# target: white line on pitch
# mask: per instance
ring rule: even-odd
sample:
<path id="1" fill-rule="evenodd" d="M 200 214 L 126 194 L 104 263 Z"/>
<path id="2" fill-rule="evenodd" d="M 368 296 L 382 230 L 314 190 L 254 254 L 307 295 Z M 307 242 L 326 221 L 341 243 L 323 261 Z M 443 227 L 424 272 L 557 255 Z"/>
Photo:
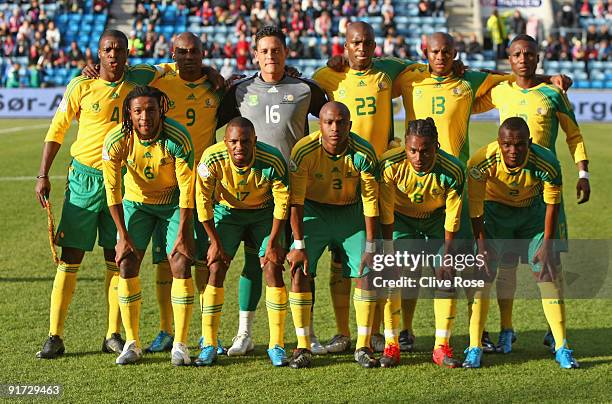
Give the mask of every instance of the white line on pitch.
<path id="1" fill-rule="evenodd" d="M 34 175 L 32 176 L 24 176 L 4 177 L 0 177 L 0 182 L 13 181 L 35 181 L 36 179 Z M 67 177 L 65 176 L 50 176 L 49 178 L 53 180 L 61 179 L 65 179 Z"/>
<path id="2" fill-rule="evenodd" d="M 24 126 L 20 126 L 12 128 L 10 128 L 0 129 L 0 134 L 12 133 L 30 129 L 35 129 L 48 128 L 49 124 L 42 125 L 38 124 L 40 125 Z"/>

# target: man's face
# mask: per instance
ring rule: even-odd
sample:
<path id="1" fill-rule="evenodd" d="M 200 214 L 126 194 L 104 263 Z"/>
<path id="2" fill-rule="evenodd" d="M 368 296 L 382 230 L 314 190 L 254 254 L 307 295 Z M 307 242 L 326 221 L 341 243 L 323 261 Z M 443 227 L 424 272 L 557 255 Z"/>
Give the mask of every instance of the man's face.
<path id="1" fill-rule="evenodd" d="M 517 77 L 531 78 L 535 75 L 539 58 L 535 44 L 525 41 L 516 41 L 510 46 L 509 53 L 509 61 L 513 72 Z"/>
<path id="2" fill-rule="evenodd" d="M 201 69 L 202 60 L 204 55 L 203 54 L 202 48 L 198 41 L 191 37 L 181 37 L 176 40 L 174 48 L 173 57 L 178 66 L 179 70 L 188 73 L 198 73 Z"/>
<path id="3" fill-rule="evenodd" d="M 227 148 L 233 163 L 238 167 L 246 167 L 251 161 L 253 156 L 256 139 L 254 131 L 249 128 L 245 128 L 237 126 L 231 126 L 227 128 L 224 138 L 224 142 Z"/>
<path id="4" fill-rule="evenodd" d="M 151 139 L 157 135 L 161 120 L 161 113 L 159 103 L 154 97 L 142 96 L 133 99 L 130 103 L 130 117 L 134 128 L 139 138 L 143 140 Z"/>
<path id="5" fill-rule="evenodd" d="M 121 39 L 109 36 L 102 39 L 98 52 L 98 56 L 100 60 L 101 67 L 103 70 L 113 74 L 121 75 L 124 71 L 127 59 L 128 51 L 126 44 Z"/>
<path id="6" fill-rule="evenodd" d="M 376 47 L 375 38 L 371 30 L 367 29 L 363 26 L 360 25 L 348 30 L 345 46 L 350 66 L 359 70 L 364 69 L 371 65 L 374 52 Z"/>
<path id="7" fill-rule="evenodd" d="M 498 136 L 498 141 L 505 164 L 509 168 L 515 168 L 520 166 L 525 162 L 531 141 L 529 138 L 529 133 L 523 133 L 518 130 L 509 130 L 501 127 Z"/>
<path id="8" fill-rule="evenodd" d="M 415 171 L 422 172 L 430 168 L 434 160 L 437 149 L 437 143 L 432 138 L 423 136 L 409 135 L 406 139 L 406 153 L 408 159 Z"/>
<path id="9" fill-rule="evenodd" d="M 438 76 L 447 76 L 452 72 L 453 62 L 456 56 L 456 51 L 452 42 L 446 36 L 440 36 L 434 35 L 428 40 L 427 53 L 428 61 L 432 72 Z"/>
<path id="10" fill-rule="evenodd" d="M 328 108 L 322 111 L 320 118 L 320 127 L 324 143 L 336 149 L 341 148 L 347 143 L 351 126 L 351 122 L 348 114 L 339 108 L 333 107 L 332 108 Z"/>
<path id="11" fill-rule="evenodd" d="M 259 64 L 261 71 L 268 74 L 279 74 L 285 70 L 285 62 L 288 52 L 288 50 L 279 38 L 272 36 L 262 38 L 257 42 L 257 46 L 255 52 L 255 56 Z"/>

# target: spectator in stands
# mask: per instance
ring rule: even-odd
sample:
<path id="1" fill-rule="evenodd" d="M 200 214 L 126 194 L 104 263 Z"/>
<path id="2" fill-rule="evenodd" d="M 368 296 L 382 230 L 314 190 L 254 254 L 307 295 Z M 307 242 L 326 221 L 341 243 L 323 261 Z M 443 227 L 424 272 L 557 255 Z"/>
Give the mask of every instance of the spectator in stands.
<path id="1" fill-rule="evenodd" d="M 317 39 L 314 37 L 312 37 L 308 39 L 308 43 L 304 50 L 304 58 L 311 59 L 317 58 L 318 57 L 317 52 Z"/>
<path id="2" fill-rule="evenodd" d="M 381 13 L 382 15 L 389 14 L 392 16 L 395 15 L 394 8 L 392 4 L 392 0 L 384 0 L 384 2 L 382 6 L 381 7 Z"/>
<path id="3" fill-rule="evenodd" d="M 148 12 L 143 3 L 139 3 L 136 8 L 136 10 L 133 14 L 133 16 L 136 22 L 140 21 L 141 22 L 145 21 L 148 17 Z"/>
<path id="4" fill-rule="evenodd" d="M 288 57 L 294 59 L 299 59 L 303 57 L 304 51 L 304 46 L 300 39 L 299 35 L 297 31 L 291 31 L 289 34 L 289 41 L 288 45 L 289 55 Z"/>
<path id="5" fill-rule="evenodd" d="M 570 28 L 574 26 L 576 22 L 576 16 L 575 11 L 570 2 L 564 3 L 559 12 L 557 18 L 557 23 L 562 27 Z"/>
<path id="6" fill-rule="evenodd" d="M 454 34 L 455 50 L 457 51 L 457 55 L 460 60 L 466 60 L 467 54 L 466 48 L 467 48 L 463 35 L 460 33 Z"/>
<path id="7" fill-rule="evenodd" d="M 610 44 L 609 40 L 603 40 L 603 41 L 599 43 L 598 54 L 598 60 L 603 61 L 607 61 L 612 60 L 612 47 Z"/>
<path id="8" fill-rule="evenodd" d="M 41 10 L 41 9 L 37 0 L 32 0 L 31 6 L 28 8 L 25 14 L 26 19 L 34 23 L 38 21 Z"/>
<path id="9" fill-rule="evenodd" d="M 40 88 L 42 83 L 42 72 L 39 67 L 34 64 L 30 64 L 28 68 L 27 73 L 27 87 L 32 88 Z"/>
<path id="10" fill-rule="evenodd" d="M 596 38 L 596 41 L 599 42 L 606 40 L 610 40 L 609 26 L 606 24 L 602 24 Z"/>
<path id="11" fill-rule="evenodd" d="M 383 33 L 385 36 L 389 34 L 390 29 L 395 29 L 395 24 L 393 16 L 393 13 L 389 12 L 385 12 L 381 15 L 383 16 L 383 20 L 382 25 Z"/>
<path id="12" fill-rule="evenodd" d="M 7 69 L 6 76 L 6 88 L 18 88 L 23 86 L 22 79 L 24 72 L 22 72 L 21 65 L 20 63 L 14 63 L 11 68 Z"/>
<path id="13" fill-rule="evenodd" d="M 584 59 L 587 61 L 593 60 L 597 60 L 598 58 L 598 49 L 595 45 L 595 41 L 591 41 L 587 43 L 585 50 Z"/>
<path id="14" fill-rule="evenodd" d="M 263 21 L 267 13 L 264 7 L 263 1 L 256 1 L 254 5 L 251 9 L 250 15 L 253 17 L 253 16 L 260 21 Z"/>
<path id="15" fill-rule="evenodd" d="M 433 0 L 431 3 L 430 7 L 432 10 L 432 15 L 438 17 L 444 17 L 445 15 L 445 0 Z"/>
<path id="16" fill-rule="evenodd" d="M 366 0 L 359 0 L 357 6 L 355 14 L 359 18 L 368 16 L 368 4 Z"/>
<path id="17" fill-rule="evenodd" d="M 232 66 L 231 65 L 230 59 L 225 59 L 223 63 L 223 65 L 220 70 L 220 74 L 227 80 L 228 79 L 234 74 L 234 70 Z"/>
<path id="18" fill-rule="evenodd" d="M 606 9 L 606 19 L 612 19 L 612 0 L 608 0 L 607 6 Z"/>
<path id="19" fill-rule="evenodd" d="M 226 58 L 233 58 L 234 56 L 234 47 L 231 41 L 231 40 L 228 39 L 225 43 L 223 47 L 223 57 Z"/>
<path id="20" fill-rule="evenodd" d="M 60 49 L 57 56 L 53 62 L 54 67 L 65 67 L 69 62 L 69 58 L 64 49 Z"/>
<path id="21" fill-rule="evenodd" d="M 169 54 L 169 46 L 167 41 L 164 35 L 160 35 L 155 44 L 154 51 L 154 57 L 157 58 L 167 58 Z"/>
<path id="22" fill-rule="evenodd" d="M 404 36 L 400 35 L 396 37 L 396 43 L 394 56 L 399 58 L 402 59 L 410 59 L 410 47 L 408 43 L 406 41 Z"/>
<path id="23" fill-rule="evenodd" d="M 505 48 L 505 43 L 507 36 L 504 18 L 498 14 L 498 10 L 494 9 L 486 24 L 493 44 L 496 49 L 496 59 L 505 59 L 506 55 Z"/>
<path id="24" fill-rule="evenodd" d="M 21 34 L 26 39 L 29 41 L 32 38 L 33 32 L 32 26 L 28 20 L 24 20 L 22 24 L 19 28 L 17 34 L 17 35 Z"/>
<path id="25" fill-rule="evenodd" d="M 468 60 L 475 60 L 481 57 L 483 49 L 481 44 L 478 40 L 476 33 L 472 33 L 470 37 L 470 41 L 467 45 L 467 54 Z"/>
<path id="26" fill-rule="evenodd" d="M 370 0 L 370 2 L 368 6 L 368 15 L 371 16 L 377 16 L 381 15 L 381 7 L 378 1 L 379 0 Z"/>
<path id="27" fill-rule="evenodd" d="M 154 31 L 150 31 L 146 33 L 145 38 L 144 44 L 143 55 L 145 57 L 154 57 L 156 40 L 156 36 Z"/>
<path id="28" fill-rule="evenodd" d="M 22 23 L 23 17 L 22 12 L 20 7 L 16 6 L 13 11 L 8 23 L 10 33 L 15 36 L 17 33 Z"/>
<path id="29" fill-rule="evenodd" d="M 530 16 L 527 21 L 526 28 L 526 34 L 530 36 L 538 41 L 538 40 L 540 36 L 539 29 L 540 25 L 540 21 L 537 15 L 534 14 L 530 15 Z"/>
<path id="30" fill-rule="evenodd" d="M 598 34 L 595 25 L 592 24 L 587 27 L 586 37 L 586 41 L 593 41 L 597 40 L 597 36 Z"/>
<path id="31" fill-rule="evenodd" d="M 601 19 L 605 18 L 606 10 L 606 8 L 602 0 L 598 0 L 594 7 L 593 8 L 593 16 L 596 18 Z"/>
<path id="32" fill-rule="evenodd" d="M 128 43 L 129 55 L 133 57 L 142 57 L 144 53 L 144 43 L 137 35 L 136 31 L 131 31 L 128 39 Z"/>
<path id="33" fill-rule="evenodd" d="M 246 70 L 250 54 L 250 45 L 246 38 L 245 34 L 240 34 L 235 49 L 237 66 L 238 70 Z"/>
<path id="34" fill-rule="evenodd" d="M 83 54 L 76 41 L 72 41 L 70 45 L 70 48 L 67 54 L 70 64 L 72 67 L 76 67 L 79 61 L 85 60 L 84 59 Z"/>
<path id="35" fill-rule="evenodd" d="M 199 8 L 196 14 L 196 15 L 200 17 L 203 25 L 205 26 L 214 25 L 215 21 L 214 16 L 215 16 L 214 11 L 209 1 L 204 1 L 201 8 Z"/>
<path id="36" fill-rule="evenodd" d="M 351 1 L 349 0 L 345 0 L 343 5 L 342 6 L 342 14 L 340 15 L 349 16 L 353 16 L 356 14 L 355 9 L 351 3 Z"/>
<path id="37" fill-rule="evenodd" d="M 332 19 L 328 11 L 324 10 L 321 14 L 315 21 L 314 29 L 316 33 L 320 36 L 324 35 L 329 36 L 331 33 L 332 23 Z"/>
<path id="38" fill-rule="evenodd" d="M 345 16 L 341 17 L 338 23 L 338 34 L 343 37 L 346 35 L 347 26 L 351 23 L 351 17 L 349 16 Z"/>
<path id="39" fill-rule="evenodd" d="M 331 13 L 333 17 L 338 17 L 342 15 L 342 5 L 341 0 L 333 0 L 331 8 Z"/>
<path id="40" fill-rule="evenodd" d="M 61 39 L 61 35 L 59 30 L 56 26 L 54 21 L 50 21 L 49 23 L 45 34 L 47 43 L 48 44 L 50 45 L 52 49 L 57 50 L 60 44 Z"/>
<path id="41" fill-rule="evenodd" d="M 430 8 L 430 4 L 428 0 L 420 0 L 418 4 L 418 16 L 423 17 L 432 15 L 432 12 Z"/>
<path id="42" fill-rule="evenodd" d="M 334 36 L 332 39 L 332 43 L 331 54 L 333 56 L 339 56 L 344 54 L 344 47 L 341 40 L 338 36 Z"/>
<path id="43" fill-rule="evenodd" d="M 136 37 L 137 37 L 142 40 L 144 40 L 145 36 L 145 30 L 143 20 L 137 20 L 135 25 L 134 30 Z"/>
<path id="44" fill-rule="evenodd" d="M 572 48 L 571 54 L 572 58 L 574 61 L 578 61 L 585 60 L 585 49 L 582 44 L 581 40 L 576 40 L 573 47 Z"/>
<path id="45" fill-rule="evenodd" d="M 19 33 L 16 37 L 14 56 L 20 57 L 21 56 L 27 56 L 28 51 L 29 47 L 29 42 L 27 38 L 21 33 Z"/>
<path id="46" fill-rule="evenodd" d="M 328 43 L 322 43 L 319 48 L 319 58 L 323 59 L 327 59 L 332 56 Z"/>
<path id="47" fill-rule="evenodd" d="M 572 49 L 570 44 L 565 36 L 561 36 L 559 39 L 559 60 L 572 60 Z"/>
<path id="48" fill-rule="evenodd" d="M 158 7 L 156 2 L 152 2 L 150 6 L 150 10 L 148 14 L 148 22 L 154 25 L 155 25 L 160 21 L 161 17 L 161 12 L 159 8 Z"/>
<path id="49" fill-rule="evenodd" d="M 85 65 L 92 65 L 96 64 L 96 57 L 90 47 L 87 47 L 84 54 L 84 59 Z"/>
<path id="50" fill-rule="evenodd" d="M 36 64 L 42 68 L 50 68 L 53 66 L 54 54 L 52 47 L 47 43 L 43 48 L 36 63 Z"/>
<path id="51" fill-rule="evenodd" d="M 418 57 L 422 60 L 427 60 L 426 53 L 428 37 L 427 34 L 422 34 L 419 42 L 417 45 L 416 49 Z"/>
<path id="52" fill-rule="evenodd" d="M 98 14 L 101 13 L 105 12 L 108 6 L 108 2 L 105 0 L 94 0 L 93 3 L 93 7 L 94 13 Z M 152 5 L 153 8 L 153 4 L 156 4 L 154 2 Z"/>
<path id="53" fill-rule="evenodd" d="M 387 35 L 384 40 L 382 50 L 385 55 L 393 55 L 395 52 L 395 37 L 391 35 Z"/>
<path id="54" fill-rule="evenodd" d="M 581 5 L 580 8 L 579 15 L 583 17 L 590 17 L 592 16 L 591 7 L 589 0 L 583 0 Z"/>
<path id="55" fill-rule="evenodd" d="M 510 20 L 510 30 L 513 36 L 515 36 L 526 33 L 526 22 L 521 13 L 517 8 L 514 12 L 513 16 Z"/>

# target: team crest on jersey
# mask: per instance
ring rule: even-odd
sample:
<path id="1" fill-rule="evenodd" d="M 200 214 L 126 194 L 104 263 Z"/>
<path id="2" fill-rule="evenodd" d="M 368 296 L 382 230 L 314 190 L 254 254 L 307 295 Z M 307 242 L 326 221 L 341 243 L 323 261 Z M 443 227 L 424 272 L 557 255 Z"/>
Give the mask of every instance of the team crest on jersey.
<path id="1" fill-rule="evenodd" d="M 457 96 L 461 95 L 462 92 L 460 88 L 455 87 L 452 91 L 453 95 Z"/>
<path id="2" fill-rule="evenodd" d="M 197 168 L 198 174 L 203 178 L 207 178 L 210 176 L 210 172 L 208 166 L 204 163 L 200 163 Z"/>
<path id="3" fill-rule="evenodd" d="M 67 102 L 65 98 L 62 98 L 62 99 L 58 107 L 58 109 L 60 112 L 65 113 L 67 110 Z"/>
<path id="4" fill-rule="evenodd" d="M 289 170 L 292 172 L 296 172 L 298 168 L 297 164 L 296 163 L 293 159 L 290 159 L 289 164 Z"/>
<path id="5" fill-rule="evenodd" d="M 211 98 L 207 98 L 205 101 L 205 107 L 209 108 L 214 107 L 214 104 L 212 99 Z"/>
<path id="6" fill-rule="evenodd" d="M 284 93 L 282 102 L 285 103 L 293 103 L 294 99 L 295 99 L 293 95 L 291 94 L 285 94 Z"/>
<path id="7" fill-rule="evenodd" d="M 258 105 L 259 102 L 258 97 L 256 94 L 247 94 L 247 103 L 248 105 L 253 107 Z"/>
<path id="8" fill-rule="evenodd" d="M 110 97 L 110 99 L 117 99 L 119 98 L 119 94 L 118 94 L 115 92 L 113 92 Z"/>
<path id="9" fill-rule="evenodd" d="M 170 100 L 168 105 L 169 107 L 169 109 L 175 109 L 175 102 L 172 100 Z"/>
<path id="10" fill-rule="evenodd" d="M 338 93 L 339 98 L 344 98 L 346 95 L 346 90 L 343 88 L 341 88 Z"/>
<path id="11" fill-rule="evenodd" d="M 432 189 L 431 194 L 435 197 L 436 197 L 441 194 L 441 190 L 437 188 L 433 188 L 435 189 Z"/>
<path id="12" fill-rule="evenodd" d="M 93 104 L 92 103 L 91 108 L 92 112 L 97 113 L 99 113 L 101 109 L 99 103 L 100 102 L 97 102 Z"/>
<path id="13" fill-rule="evenodd" d="M 382 91 L 386 90 L 387 88 L 387 86 L 385 82 L 379 82 L 378 84 L 378 88 L 379 92 Z"/>
<path id="14" fill-rule="evenodd" d="M 131 159 L 127 159 L 127 161 L 128 165 L 133 166 L 135 165 L 135 161 Z"/>
<path id="15" fill-rule="evenodd" d="M 474 179 L 477 180 L 481 180 L 483 176 L 482 172 L 477 168 L 476 167 L 472 167 L 469 171 L 469 175 Z"/>
<path id="16" fill-rule="evenodd" d="M 547 112 L 546 108 L 540 107 L 538 107 L 536 111 L 537 111 L 537 114 L 543 116 L 544 114 L 545 116 Z"/>
<path id="17" fill-rule="evenodd" d="M 419 88 L 418 88 L 414 90 L 414 96 L 417 98 L 421 98 L 423 94 L 423 90 Z"/>

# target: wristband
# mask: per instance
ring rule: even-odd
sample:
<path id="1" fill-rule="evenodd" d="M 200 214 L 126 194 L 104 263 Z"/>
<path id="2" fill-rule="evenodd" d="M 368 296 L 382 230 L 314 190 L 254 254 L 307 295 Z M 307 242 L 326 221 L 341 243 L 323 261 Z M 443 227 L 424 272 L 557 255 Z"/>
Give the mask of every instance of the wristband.
<path id="1" fill-rule="evenodd" d="M 305 243 L 303 239 L 301 240 L 294 240 L 293 248 L 296 249 L 300 250 L 304 250 L 305 248 Z"/>
<path id="2" fill-rule="evenodd" d="M 383 253 L 386 254 L 393 254 L 394 252 L 394 245 L 393 240 L 383 240 Z"/>
<path id="3" fill-rule="evenodd" d="M 579 173 L 579 179 L 585 179 L 589 180 L 589 172 L 584 170 L 580 170 Z"/>
<path id="4" fill-rule="evenodd" d="M 37 174 L 36 179 L 41 179 L 45 178 L 48 179 L 49 177 L 48 175 L 42 174 L 43 175 L 38 175 Z"/>
<path id="5" fill-rule="evenodd" d="M 372 253 L 376 252 L 376 243 L 372 241 L 366 241 L 365 244 L 365 252 L 368 253 Z"/>

